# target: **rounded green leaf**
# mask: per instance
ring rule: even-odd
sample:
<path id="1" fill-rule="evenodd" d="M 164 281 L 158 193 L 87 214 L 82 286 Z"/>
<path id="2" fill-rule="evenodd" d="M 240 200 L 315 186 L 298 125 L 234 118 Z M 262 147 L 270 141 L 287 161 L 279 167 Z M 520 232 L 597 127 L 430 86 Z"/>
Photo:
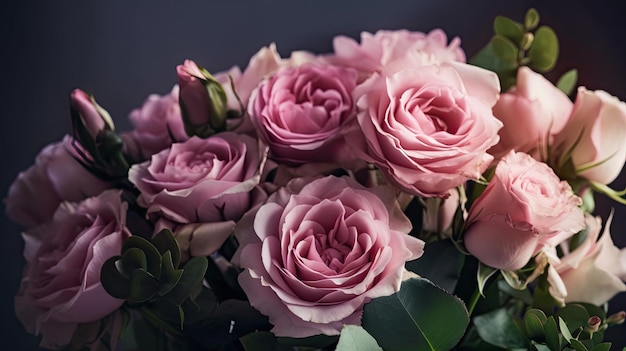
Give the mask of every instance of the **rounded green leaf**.
<path id="1" fill-rule="evenodd" d="M 578 77 L 577 69 L 572 69 L 562 75 L 557 82 L 556 86 L 567 95 L 571 94 L 576 86 L 577 81 Z M 589 194 L 593 194 L 590 191 Z"/>
<path id="2" fill-rule="evenodd" d="M 527 348 L 529 340 L 519 328 L 504 307 L 491 312 L 474 317 L 474 324 L 481 338 L 490 344 L 507 349 L 516 348 Z"/>
<path id="3" fill-rule="evenodd" d="M 524 324 L 526 331 L 526 335 L 531 339 L 536 339 L 543 336 L 545 332 L 543 326 L 543 322 L 541 318 L 538 314 L 530 311 L 536 311 L 543 312 L 539 310 L 530 310 L 525 313 L 524 319 Z M 543 318 L 546 318 L 544 313 Z"/>
<path id="4" fill-rule="evenodd" d="M 549 316 L 544 326 L 545 332 L 545 338 L 547 346 L 553 351 L 557 351 L 561 350 L 560 343 L 560 335 L 557 326 L 556 322 L 553 316 Z"/>
<path id="5" fill-rule="evenodd" d="M 163 296 L 176 305 L 181 305 L 199 285 L 201 285 L 205 273 L 207 269 L 208 263 L 206 257 L 193 257 L 184 265 L 182 274 L 176 286 Z"/>
<path id="6" fill-rule="evenodd" d="M 159 286 L 159 281 L 153 276 L 149 273 L 144 270 L 135 270 L 131 275 L 130 284 L 129 295 L 128 299 L 133 302 L 144 302 L 150 299 L 157 294 Z"/>
<path id="7" fill-rule="evenodd" d="M 494 21 L 494 29 L 495 33 L 504 37 L 512 41 L 515 45 L 519 46 L 521 41 L 524 34 L 524 30 L 523 26 L 519 23 L 508 18 L 503 16 L 497 16 Z"/>
<path id="8" fill-rule="evenodd" d="M 120 273 L 117 267 L 117 261 L 121 259 L 121 256 L 114 256 L 105 261 L 101 269 L 100 276 L 100 280 L 103 287 L 107 292 L 110 295 L 115 298 L 122 299 L 126 299 L 128 298 L 130 286 L 129 279 Z"/>
<path id="9" fill-rule="evenodd" d="M 366 330 L 359 326 L 351 325 L 345 325 L 342 330 L 340 336 L 339 341 L 335 350 L 338 351 L 380 351 L 384 350 L 376 343 L 376 341 Z"/>
<path id="10" fill-rule="evenodd" d="M 469 321 L 467 309 L 461 300 L 447 293 L 427 280 L 421 279 L 410 279 L 403 282 L 399 291 L 395 294 L 374 299 L 364 306 L 362 325 L 377 341 L 380 346 L 387 351 L 402 350 L 447 350 L 453 348 L 458 342 L 464 333 Z"/>
<path id="11" fill-rule="evenodd" d="M 160 274 L 161 256 L 156 248 L 152 243 L 145 239 L 139 236 L 131 236 L 125 240 L 122 249 L 122 253 L 124 253 L 130 249 L 135 248 L 140 249 L 144 253 L 146 260 L 147 267 L 146 268 L 152 275 L 157 276 Z"/>
<path id="12" fill-rule="evenodd" d="M 557 37 L 553 30 L 546 26 L 540 26 L 535 33 L 535 38 L 528 52 L 528 54 L 530 61 L 529 65 L 534 69 L 540 72 L 548 72 L 555 66 L 559 53 L 559 45 Z"/>
<path id="13" fill-rule="evenodd" d="M 539 22 L 540 18 L 540 17 L 538 13 L 534 8 L 530 8 L 527 12 L 525 16 L 524 23 L 524 27 L 528 30 L 532 30 L 536 28 Z"/>
<path id="14" fill-rule="evenodd" d="M 158 251 L 160 256 L 166 252 L 166 251 L 170 251 L 172 256 L 172 261 L 175 268 L 178 268 L 181 258 L 180 250 L 178 244 L 173 236 L 171 231 L 167 229 L 163 229 L 153 237 L 152 242 Z"/>
<path id="15" fill-rule="evenodd" d="M 145 255 L 141 249 L 135 248 L 130 248 L 123 253 L 121 261 L 121 267 L 123 271 L 122 273 L 129 275 L 134 271 L 138 269 L 146 270 L 147 266 L 147 260 Z"/>
<path id="16" fill-rule="evenodd" d="M 459 251 L 451 240 L 440 240 L 427 243 L 425 249 L 424 254 L 417 260 L 410 261 L 406 263 L 406 269 L 421 276 L 425 276 L 436 285 L 449 292 L 453 292 L 460 277 L 462 267 L 466 257 Z M 438 267 L 434 271 L 433 267 Z"/>
<path id="17" fill-rule="evenodd" d="M 519 54 L 519 50 L 517 46 L 509 39 L 501 35 L 497 35 L 493 37 L 491 42 L 494 54 L 501 60 L 511 65 L 517 64 Z"/>
<path id="18" fill-rule="evenodd" d="M 586 308 L 579 304 L 569 304 L 562 308 L 557 311 L 556 316 L 562 318 L 569 328 L 569 330 L 575 330 L 578 328 L 586 326 L 590 316 Z"/>
<path id="19" fill-rule="evenodd" d="M 162 267 L 161 274 L 159 278 L 161 285 L 158 293 L 162 296 L 166 294 L 173 289 L 180 280 L 183 273 L 183 269 L 175 269 L 173 265 L 171 255 L 171 251 L 167 251 L 162 258 Z"/>

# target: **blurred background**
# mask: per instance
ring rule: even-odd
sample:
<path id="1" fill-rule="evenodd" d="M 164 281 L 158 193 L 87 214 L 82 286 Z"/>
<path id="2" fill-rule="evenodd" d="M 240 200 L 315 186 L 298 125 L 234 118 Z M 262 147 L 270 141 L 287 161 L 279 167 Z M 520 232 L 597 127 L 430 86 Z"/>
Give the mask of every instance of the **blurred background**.
<path id="1" fill-rule="evenodd" d="M 340 33 L 357 39 L 362 31 L 374 32 L 380 29 L 406 29 L 425 32 L 441 27 L 450 37 L 459 36 L 467 56 L 471 57 L 491 38 L 493 18 L 502 15 L 521 21 L 528 7 L 538 8 L 542 23 L 552 27 L 560 39 L 561 57 L 551 77 L 556 77 L 574 67 L 579 70 L 579 84 L 591 89 L 602 89 L 626 101 L 626 29 L 620 2 L 575 0 L 565 1 L 520 1 L 413 0 L 377 1 L 372 0 L 262 1 L 229 1 L 163 2 L 139 0 L 122 2 L 67 1 L 3 2 L 0 6 L 0 39 L 2 90 L 0 97 L 1 138 L 0 151 L 3 165 L 0 174 L 0 196 L 4 197 L 10 184 L 19 172 L 29 167 L 42 147 L 61 138 L 70 131 L 69 94 L 72 89 L 79 87 L 94 94 L 100 104 L 110 112 L 119 131 L 129 129 L 128 113 L 152 93 L 166 94 L 177 81 L 175 67 L 189 57 L 213 72 L 225 70 L 234 65 L 244 68 L 251 56 L 262 47 L 274 42 L 284 57 L 294 50 L 307 50 L 316 53 L 331 52 L 332 37 Z M 0 227 L 4 233 L 0 258 L 1 285 L 0 290 L 0 349 L 9 351 L 38 350 L 36 337 L 26 333 L 14 314 L 13 301 L 24 265 L 20 229 L 0 213 Z M 598 211 L 605 219 L 613 205 L 616 213 L 611 230 L 618 246 L 626 247 L 626 208 L 598 196 Z M 625 326 L 609 329 L 608 337 L 618 351 L 626 344 Z M 622 293 L 610 306 L 611 311 L 626 310 L 626 293 Z M 616 188 L 626 187 L 626 171 L 612 184 Z"/>

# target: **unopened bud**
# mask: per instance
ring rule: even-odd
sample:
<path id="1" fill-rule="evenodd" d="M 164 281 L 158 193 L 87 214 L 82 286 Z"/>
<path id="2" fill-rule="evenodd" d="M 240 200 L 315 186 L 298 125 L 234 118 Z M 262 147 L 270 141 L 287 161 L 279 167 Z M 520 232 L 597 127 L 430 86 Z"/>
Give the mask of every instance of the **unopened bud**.
<path id="1" fill-rule="evenodd" d="M 226 130 L 227 102 L 227 95 L 222 85 L 205 69 L 199 66 L 193 60 L 186 60 L 183 65 L 177 66 L 177 71 L 180 91 L 179 96 L 179 102 L 187 134 L 191 136 L 196 135 L 205 138 L 215 133 Z"/>
<path id="2" fill-rule="evenodd" d="M 591 333 L 598 331 L 599 328 L 602 322 L 601 318 L 597 316 L 592 316 L 588 319 L 587 324 L 587 328 L 586 326 L 585 330 Z"/>
<path id="3" fill-rule="evenodd" d="M 624 311 L 620 311 L 608 317 L 606 321 L 608 325 L 616 325 L 624 323 L 626 319 L 626 312 Z"/>
<path id="4" fill-rule="evenodd" d="M 532 45 L 534 39 L 534 35 L 532 33 L 528 32 L 523 35 L 523 36 L 520 43 L 520 49 L 524 51 L 525 51 L 529 50 Z"/>
<path id="5" fill-rule="evenodd" d="M 74 89 L 70 96 L 70 106 L 75 137 L 82 142 L 86 136 L 95 141 L 99 133 L 104 130 L 114 130 L 113 122 L 108 112 L 97 104 L 93 96 L 79 89 Z"/>

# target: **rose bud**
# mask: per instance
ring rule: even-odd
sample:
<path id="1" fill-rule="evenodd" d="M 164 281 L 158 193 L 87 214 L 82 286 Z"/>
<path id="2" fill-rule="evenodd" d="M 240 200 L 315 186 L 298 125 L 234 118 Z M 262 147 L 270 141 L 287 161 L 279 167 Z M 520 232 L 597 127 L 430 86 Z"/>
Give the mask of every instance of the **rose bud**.
<path id="1" fill-rule="evenodd" d="M 179 102 L 186 132 L 190 136 L 196 135 L 200 137 L 205 138 L 218 132 L 226 130 L 226 119 L 228 107 L 227 102 L 227 95 L 222 85 L 204 68 L 199 66 L 193 60 L 185 60 L 184 65 L 177 65 L 177 72 L 180 89 L 179 98 Z"/>

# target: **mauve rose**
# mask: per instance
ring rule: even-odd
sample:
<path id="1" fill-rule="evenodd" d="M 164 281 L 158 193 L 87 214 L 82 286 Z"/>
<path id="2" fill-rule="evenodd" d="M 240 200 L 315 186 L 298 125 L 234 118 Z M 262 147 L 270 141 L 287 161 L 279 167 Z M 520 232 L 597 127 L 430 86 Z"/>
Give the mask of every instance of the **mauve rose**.
<path id="1" fill-rule="evenodd" d="M 418 54 L 393 63 L 383 75 L 374 74 L 371 78 L 355 89 L 355 96 L 362 96 L 357 100 L 359 128 L 352 129 L 345 138 L 359 157 L 374 164 L 395 184 L 411 194 L 429 197 L 435 196 L 446 197 L 451 189 L 470 179 L 479 179 L 494 157 L 485 152 L 498 141 L 497 133 L 503 124 L 493 116 L 491 108 L 497 99 L 499 88 L 497 76 L 492 72 L 461 63 L 448 63 L 421 66 L 420 58 Z"/>
<path id="2" fill-rule="evenodd" d="M 73 156 L 74 152 L 72 144 L 73 140 L 70 136 L 65 136 L 61 142 L 51 144 L 42 149 L 35 159 L 34 165 L 19 174 L 10 187 L 5 201 L 6 207 L 6 215 L 13 221 L 27 228 L 31 228 L 50 220 L 61 201 L 71 201 L 76 202 L 97 194 L 110 187 L 110 183 L 106 182 L 95 176 L 84 168 Z"/>
<path id="3" fill-rule="evenodd" d="M 355 109 L 352 97 L 352 92 L 356 84 L 356 74 L 354 70 L 327 65 L 304 64 L 297 67 L 280 70 L 273 76 L 261 84 L 251 99 L 249 112 L 260 137 L 269 145 L 272 158 L 285 162 L 296 164 L 312 162 L 333 162 L 352 161 L 354 157 L 343 140 L 343 134 L 347 125 L 355 118 Z"/>
<path id="4" fill-rule="evenodd" d="M 129 172 L 129 180 L 139 189 L 140 194 L 137 200 L 140 205 L 147 208 L 148 215 L 154 213 L 178 224 L 217 222 L 239 219 L 251 204 L 251 192 L 259 183 L 264 160 L 265 147 L 261 147 L 257 141 L 251 137 L 230 132 L 222 132 L 205 139 L 193 137 L 182 143 L 175 143 L 171 147 L 152 156 L 151 160 L 132 166 Z"/>
<path id="5" fill-rule="evenodd" d="M 498 158 L 503 156 L 511 150 L 525 152 L 529 152 L 538 147 L 540 143 L 545 147 L 545 141 L 551 142 L 551 137 L 561 131 L 565 126 L 572 112 L 573 104 L 565 94 L 541 75 L 524 66 L 519 68 L 517 75 L 517 85 L 507 92 L 501 95 L 493 110 L 494 115 L 503 122 L 504 126 L 499 132 L 500 142 L 488 151 Z"/>
<path id="6" fill-rule="evenodd" d="M 505 270 L 514 270 L 522 268 L 527 262 L 545 246 L 553 247 L 584 228 L 585 224 L 583 212 L 578 206 L 582 204 L 582 200 L 574 194 L 568 183 L 560 180 L 549 166 L 532 158 L 529 154 L 511 152 L 496 165 L 495 174 L 484 191 L 474 202 L 469 211 L 464 239 L 466 249 L 482 262 L 492 267 Z"/>
<path id="7" fill-rule="evenodd" d="M 615 180 L 620 173 L 626 160 L 626 146 L 624 142 L 626 138 L 626 104 L 615 97 L 603 91 L 590 91 L 583 87 L 579 87 L 571 117 L 569 122 L 563 130 L 556 137 L 555 141 L 557 154 L 568 155 L 571 148 L 571 160 L 579 175 L 591 181 L 603 184 L 608 184 Z"/>
<path id="8" fill-rule="evenodd" d="M 381 30 L 373 34 L 366 32 L 361 32 L 361 42 L 357 43 L 354 39 L 343 36 L 337 36 L 333 39 L 334 55 L 328 57 L 328 61 L 341 65 L 352 67 L 360 71 L 363 77 L 380 70 L 389 63 L 404 56 L 408 53 L 418 51 L 433 57 L 438 62 L 456 61 L 465 62 L 466 57 L 460 46 L 460 39 L 455 37 L 448 46 L 446 34 L 441 29 L 436 29 L 427 34 L 405 30 Z"/>
<path id="9" fill-rule="evenodd" d="M 363 305 L 373 298 L 393 294 L 399 290 L 405 262 L 420 257 L 423 252 L 424 242 L 408 235 L 412 225 L 396 204 L 394 191 L 384 188 L 365 188 L 351 178 L 330 176 L 323 178 L 297 178 L 270 196 L 265 204 L 245 215 L 234 230 L 241 245 L 233 261 L 245 269 L 239 277 L 239 281 L 253 306 L 266 315 L 274 326 L 272 331 L 276 336 L 305 337 L 319 334 L 338 335 L 345 324 L 360 325 Z"/>
<path id="10" fill-rule="evenodd" d="M 74 89 L 70 95 L 70 104 L 72 111 L 79 114 L 82 125 L 86 132 L 90 135 L 91 139 L 95 141 L 99 133 L 106 128 L 113 129 L 113 123 L 108 113 L 98 106 L 89 94 L 79 89 Z"/>
<path id="11" fill-rule="evenodd" d="M 597 305 L 601 305 L 608 301 L 617 293 L 626 291 L 626 249 L 621 250 L 614 245 L 609 229 L 611 224 L 612 216 L 607 220 L 604 230 L 600 236 L 602 226 L 600 217 L 594 217 L 587 213 L 585 218 L 587 226 L 587 236 L 584 242 L 574 250 L 570 252 L 568 242 L 562 243 L 561 248 L 564 253 L 563 257 L 558 257 L 555 248 L 547 251 L 550 262 L 548 280 L 551 284 L 550 293 L 558 300 L 566 303 L 575 302 L 585 302 Z"/>
<path id="12" fill-rule="evenodd" d="M 101 267 L 107 259 L 120 253 L 123 241 L 131 235 L 125 225 L 127 204 L 120 201 L 121 191 L 110 190 L 78 203 L 63 202 L 55 213 L 51 222 L 24 234 L 25 244 L 24 254 L 27 262 L 19 292 L 15 298 L 15 310 L 18 317 L 28 332 L 43 335 L 42 346 L 52 348 L 62 347 L 70 341 L 79 324 L 97 321 L 117 310 L 125 301 L 110 296 L 101 285 L 100 278 Z"/>
<path id="13" fill-rule="evenodd" d="M 180 107 L 178 101 L 179 89 L 176 84 L 169 93 L 162 96 L 155 94 L 149 95 L 141 107 L 133 110 L 129 116 L 134 128 L 129 136 L 135 141 L 139 148 L 142 160 L 144 160 L 156 153 L 169 147 L 174 142 L 182 142 L 189 138 L 185 131 L 181 115 Z"/>

